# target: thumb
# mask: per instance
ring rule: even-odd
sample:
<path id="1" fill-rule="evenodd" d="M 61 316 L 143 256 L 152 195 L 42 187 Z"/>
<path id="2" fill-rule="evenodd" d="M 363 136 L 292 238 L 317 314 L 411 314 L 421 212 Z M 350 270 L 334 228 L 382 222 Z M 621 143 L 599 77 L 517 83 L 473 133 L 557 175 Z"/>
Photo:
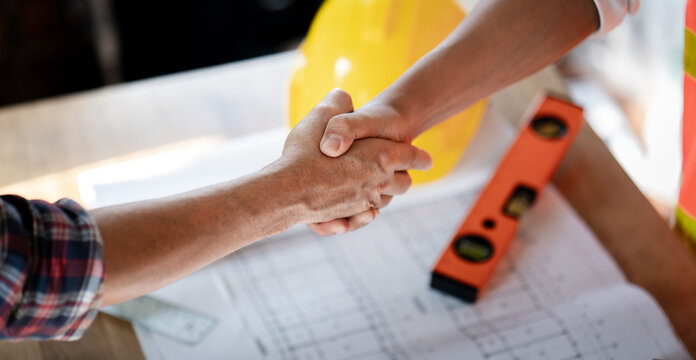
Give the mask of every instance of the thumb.
<path id="1" fill-rule="evenodd" d="M 361 138 L 372 137 L 378 137 L 381 135 L 377 123 L 380 121 L 369 117 L 359 112 L 354 112 L 335 116 L 330 119 L 325 129 L 323 137 L 320 143 L 320 149 L 326 155 L 332 157 L 337 157 L 345 153 L 351 146 L 354 141 Z"/>

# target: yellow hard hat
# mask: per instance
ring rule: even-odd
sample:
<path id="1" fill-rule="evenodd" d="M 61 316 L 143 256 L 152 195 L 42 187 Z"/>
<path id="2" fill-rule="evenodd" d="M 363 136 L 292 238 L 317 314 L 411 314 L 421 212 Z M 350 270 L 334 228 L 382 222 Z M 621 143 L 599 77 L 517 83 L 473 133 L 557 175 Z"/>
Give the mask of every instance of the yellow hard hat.
<path id="1" fill-rule="evenodd" d="M 454 0 L 327 0 L 319 10 L 301 47 L 299 60 L 295 67 L 290 84 L 289 113 L 290 126 L 294 126 L 333 88 L 339 87 L 345 90 L 352 96 L 355 108 L 360 107 L 385 89 L 421 57 L 434 48 L 461 22 L 466 14 Z M 447 174 L 456 164 L 477 128 L 486 106 L 486 101 L 482 100 L 468 109 L 433 127 L 415 139 L 412 144 L 429 152 L 433 159 L 433 167 L 427 171 L 410 171 L 415 184 L 437 179 Z"/>

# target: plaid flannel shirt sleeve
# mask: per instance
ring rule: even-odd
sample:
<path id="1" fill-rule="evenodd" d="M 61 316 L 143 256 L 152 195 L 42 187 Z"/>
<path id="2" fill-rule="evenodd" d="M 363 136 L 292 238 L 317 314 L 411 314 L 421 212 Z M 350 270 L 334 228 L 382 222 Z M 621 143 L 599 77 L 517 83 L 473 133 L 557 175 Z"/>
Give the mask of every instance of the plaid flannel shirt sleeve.
<path id="1" fill-rule="evenodd" d="M 30 201 L 17 196 L 0 196 L 0 339 L 12 340 L 33 339 L 49 339 L 74 340 L 79 338 L 95 318 L 101 301 L 104 274 L 103 247 L 101 237 L 93 220 L 82 207 L 72 200 L 64 199 L 53 204 L 38 200 Z"/>

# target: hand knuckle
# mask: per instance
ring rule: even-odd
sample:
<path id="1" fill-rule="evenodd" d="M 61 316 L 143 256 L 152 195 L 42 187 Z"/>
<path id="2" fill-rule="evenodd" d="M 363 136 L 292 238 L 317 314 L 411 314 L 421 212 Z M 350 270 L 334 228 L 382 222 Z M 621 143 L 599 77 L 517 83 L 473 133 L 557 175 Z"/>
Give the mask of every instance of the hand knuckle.
<path id="1" fill-rule="evenodd" d="M 385 197 L 382 201 L 382 205 L 381 203 L 382 207 L 383 207 L 387 206 L 391 201 L 394 198 L 391 196 L 387 196 L 389 197 Z"/>
<path id="2" fill-rule="evenodd" d="M 363 208 L 359 211 L 366 211 L 370 209 L 378 207 L 379 203 L 380 203 L 381 197 L 377 192 L 369 192 L 371 193 L 367 194 L 366 198 L 363 204 Z"/>
<path id="3" fill-rule="evenodd" d="M 348 119 L 344 116 L 342 115 L 338 115 L 333 117 L 330 121 L 329 126 L 336 128 L 348 128 L 350 124 Z"/>
<path id="4" fill-rule="evenodd" d="M 353 109 L 352 99 L 348 92 L 342 89 L 338 88 L 336 90 L 335 88 L 336 95 L 335 97 L 340 108 L 346 111 L 352 111 Z"/>
<path id="5" fill-rule="evenodd" d="M 412 185 L 413 181 L 411 177 L 407 172 L 404 177 L 404 185 L 406 189 L 410 188 Z"/>
<path id="6" fill-rule="evenodd" d="M 381 196 L 379 193 L 375 192 L 374 192 L 370 201 L 370 208 L 377 208 L 381 201 Z"/>
<path id="7" fill-rule="evenodd" d="M 389 152 L 381 152 L 378 156 L 378 163 L 382 171 L 386 172 L 390 170 L 392 168 L 394 160 L 393 154 Z"/>
<path id="8" fill-rule="evenodd" d="M 332 90 L 337 97 L 339 99 L 343 100 L 347 98 L 348 99 L 350 99 L 350 95 L 344 90 L 340 88 L 335 88 Z"/>
<path id="9" fill-rule="evenodd" d="M 314 107 L 314 110 L 319 113 L 328 113 L 332 111 L 333 111 L 332 106 L 329 104 L 325 102 L 322 102 Z"/>

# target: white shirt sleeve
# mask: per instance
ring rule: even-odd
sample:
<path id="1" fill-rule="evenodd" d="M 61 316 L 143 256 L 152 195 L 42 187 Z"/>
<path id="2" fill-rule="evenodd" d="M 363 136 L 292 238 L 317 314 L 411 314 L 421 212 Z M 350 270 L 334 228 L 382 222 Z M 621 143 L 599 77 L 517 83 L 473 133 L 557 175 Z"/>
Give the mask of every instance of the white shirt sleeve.
<path id="1" fill-rule="evenodd" d="M 600 19 L 600 26 L 597 35 L 602 35 L 607 33 L 620 24 L 627 14 L 632 14 L 636 13 L 639 7 L 640 0 L 594 0 L 598 10 Z"/>

